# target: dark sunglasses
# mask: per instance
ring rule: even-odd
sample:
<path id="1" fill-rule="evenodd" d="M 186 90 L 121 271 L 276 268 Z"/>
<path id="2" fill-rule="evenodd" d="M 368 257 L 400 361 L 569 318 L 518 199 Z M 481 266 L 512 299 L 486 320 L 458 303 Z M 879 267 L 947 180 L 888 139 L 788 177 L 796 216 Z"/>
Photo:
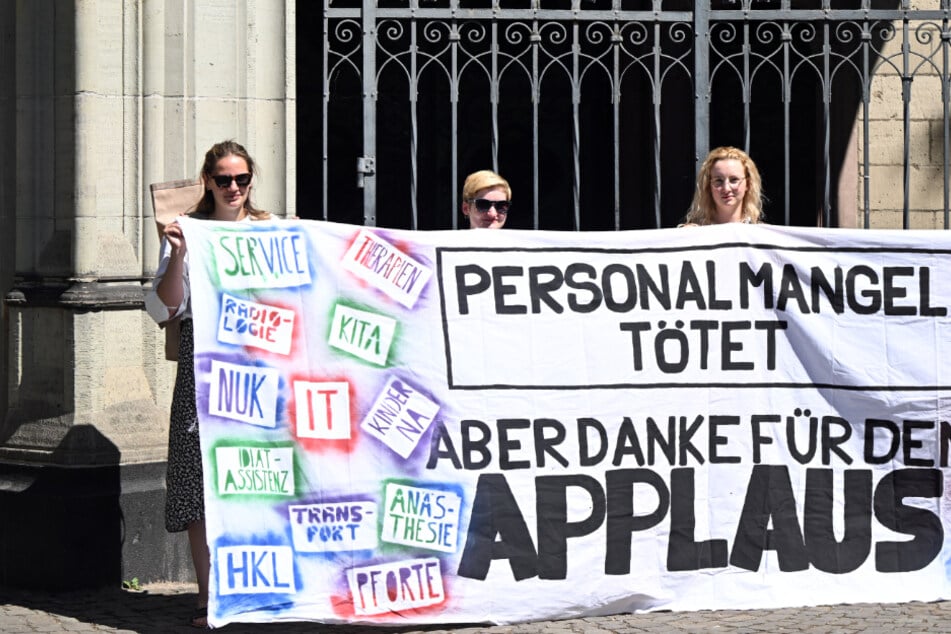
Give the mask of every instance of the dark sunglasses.
<path id="1" fill-rule="evenodd" d="M 232 180 L 236 182 L 239 187 L 245 187 L 249 185 L 252 179 L 252 175 L 249 173 L 243 173 L 235 175 L 216 175 L 211 177 L 219 188 L 228 188 L 231 184 Z"/>
<path id="2" fill-rule="evenodd" d="M 471 205 L 474 205 L 479 212 L 486 213 L 494 206 L 498 214 L 507 214 L 511 206 L 511 201 L 507 200 L 492 200 L 481 198 L 476 199 L 470 199 L 466 201 Z"/>

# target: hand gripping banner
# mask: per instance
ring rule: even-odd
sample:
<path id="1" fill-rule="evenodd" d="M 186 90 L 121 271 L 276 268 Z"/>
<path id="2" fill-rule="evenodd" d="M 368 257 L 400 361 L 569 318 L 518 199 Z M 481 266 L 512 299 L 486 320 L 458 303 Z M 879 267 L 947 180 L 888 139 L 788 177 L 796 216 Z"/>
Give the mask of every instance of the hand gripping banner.
<path id="1" fill-rule="evenodd" d="M 663 609 L 766 608 L 834 603 L 949 599 L 949 472 L 951 369 L 951 234 L 944 232 L 824 230 L 738 225 L 691 229 L 592 233 L 497 231 L 410 232 L 309 221 L 218 223 L 185 218 L 195 331 L 195 369 L 211 559 L 210 624 L 291 620 L 388 625 L 524 621 Z"/>

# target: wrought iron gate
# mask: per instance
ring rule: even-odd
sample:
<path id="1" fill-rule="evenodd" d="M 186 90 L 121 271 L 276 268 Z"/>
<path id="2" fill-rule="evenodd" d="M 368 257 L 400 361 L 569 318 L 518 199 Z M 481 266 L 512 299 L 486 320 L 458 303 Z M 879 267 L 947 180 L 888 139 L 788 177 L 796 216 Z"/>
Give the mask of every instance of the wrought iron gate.
<path id="1" fill-rule="evenodd" d="M 316 184 L 316 139 L 320 138 L 321 217 L 339 221 L 423 229 L 456 227 L 459 222 L 459 189 L 467 172 L 489 167 L 508 177 L 514 190 L 510 227 L 578 230 L 664 227 L 674 225 L 689 206 L 697 165 L 712 145 L 736 145 L 748 150 L 762 170 L 769 222 L 795 225 L 949 226 L 949 53 L 951 49 L 951 0 L 912 2 L 908 0 L 715 0 L 695 3 L 669 0 L 324 0 L 324 4 L 298 2 L 299 139 L 301 213 L 307 215 L 307 195 Z M 309 35 L 319 21 L 323 27 L 320 39 Z"/>

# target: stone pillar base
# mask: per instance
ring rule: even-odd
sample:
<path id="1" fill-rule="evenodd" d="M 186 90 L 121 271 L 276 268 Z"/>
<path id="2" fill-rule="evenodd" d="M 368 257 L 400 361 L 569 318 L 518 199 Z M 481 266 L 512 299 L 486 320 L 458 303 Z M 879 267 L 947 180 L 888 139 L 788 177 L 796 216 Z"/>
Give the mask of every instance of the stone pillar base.
<path id="1" fill-rule="evenodd" d="M 0 463 L 0 586 L 22 589 L 58 591 L 120 586 L 122 581 L 137 578 L 140 583 L 163 581 L 186 582 L 194 579 L 186 533 L 168 534 L 164 527 L 164 485 L 165 463 L 86 467 L 37 466 Z"/>

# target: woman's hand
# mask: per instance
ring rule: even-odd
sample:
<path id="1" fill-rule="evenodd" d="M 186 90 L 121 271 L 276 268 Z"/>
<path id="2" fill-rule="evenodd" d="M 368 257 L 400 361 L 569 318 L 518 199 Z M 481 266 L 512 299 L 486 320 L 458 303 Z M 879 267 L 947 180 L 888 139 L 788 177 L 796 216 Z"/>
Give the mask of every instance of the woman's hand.
<path id="1" fill-rule="evenodd" d="M 156 293 L 169 310 L 169 318 L 173 317 L 178 311 L 185 298 L 184 291 L 184 265 L 186 250 L 186 245 L 182 228 L 176 221 L 164 226 L 163 235 L 171 250 L 167 267 L 162 278 L 155 289 Z"/>
<path id="2" fill-rule="evenodd" d="M 165 226 L 163 233 L 171 248 L 171 253 L 172 257 L 183 257 L 186 251 L 186 245 L 184 235 L 181 226 L 176 222 L 172 222 Z"/>

